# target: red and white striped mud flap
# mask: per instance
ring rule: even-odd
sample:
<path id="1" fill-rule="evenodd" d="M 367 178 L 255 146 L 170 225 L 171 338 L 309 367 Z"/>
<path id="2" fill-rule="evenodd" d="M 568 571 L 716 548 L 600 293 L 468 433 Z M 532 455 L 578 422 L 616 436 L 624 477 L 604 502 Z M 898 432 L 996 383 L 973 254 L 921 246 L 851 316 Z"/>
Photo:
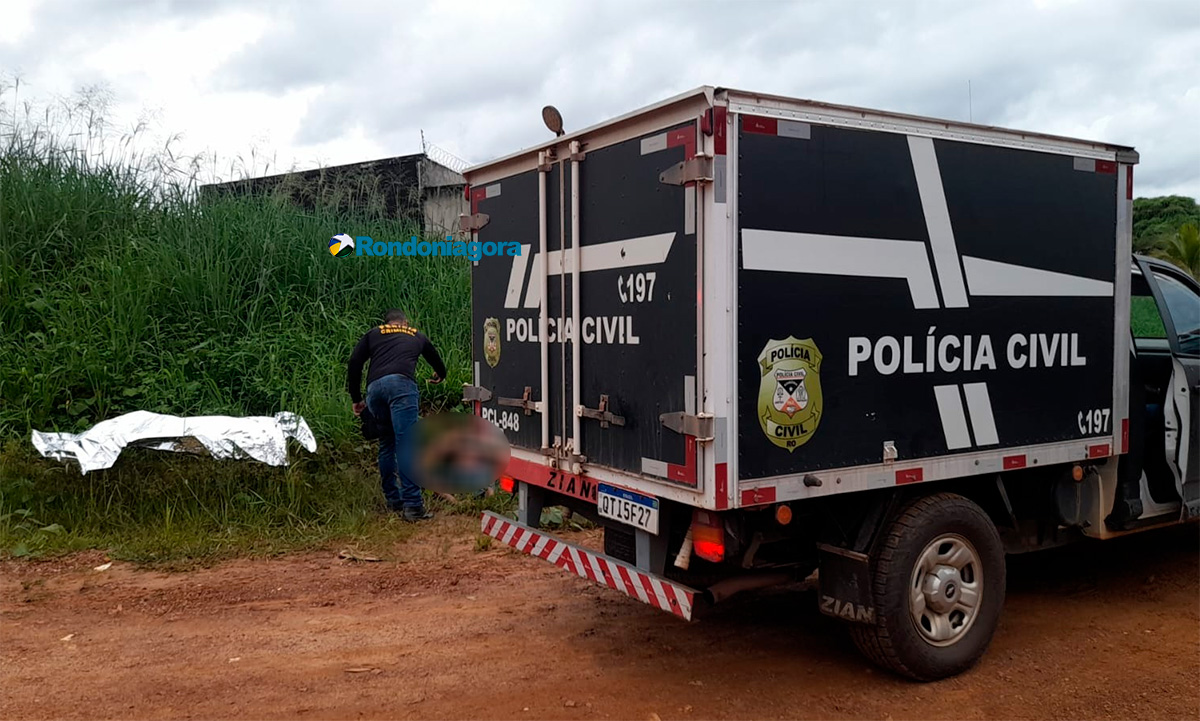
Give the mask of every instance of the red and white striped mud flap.
<path id="1" fill-rule="evenodd" d="M 695 590 L 641 571 L 626 563 L 607 556 L 584 549 L 489 511 L 484 511 L 481 518 L 482 532 L 526 554 L 538 557 L 589 580 L 619 591 L 642 602 L 690 621 L 692 617 Z"/>

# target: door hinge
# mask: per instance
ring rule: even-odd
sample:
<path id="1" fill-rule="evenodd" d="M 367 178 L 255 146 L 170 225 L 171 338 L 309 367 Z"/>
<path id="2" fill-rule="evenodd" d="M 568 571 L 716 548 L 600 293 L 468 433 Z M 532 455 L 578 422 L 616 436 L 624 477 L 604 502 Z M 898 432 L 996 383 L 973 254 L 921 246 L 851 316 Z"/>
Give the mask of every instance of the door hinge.
<path id="1" fill-rule="evenodd" d="M 522 398 L 509 398 L 501 397 L 497 399 L 497 403 L 502 406 L 522 408 L 527 416 L 536 411 L 540 412 L 539 404 L 531 400 L 531 395 L 532 391 L 531 387 L 527 386 L 524 389 Z"/>
<path id="2" fill-rule="evenodd" d="M 460 230 L 464 232 L 477 232 L 488 224 L 490 220 L 490 215 L 483 213 L 476 213 L 470 215 L 462 214 L 459 216 L 460 224 Z"/>
<path id="3" fill-rule="evenodd" d="M 489 389 L 477 386 L 467 384 L 463 384 L 463 393 L 462 397 L 464 402 L 478 401 L 483 402 L 487 402 L 493 397 L 493 393 Z"/>
<path id="4" fill-rule="evenodd" d="M 577 416 L 599 420 L 601 428 L 606 428 L 610 425 L 625 426 L 625 420 L 623 416 L 615 415 L 609 411 L 609 395 L 601 395 L 598 409 L 591 409 L 581 405 L 577 409 Z"/>
<path id="5" fill-rule="evenodd" d="M 714 419 L 712 414 L 704 413 L 693 415 L 682 412 L 660 414 L 660 421 L 662 425 L 682 435 L 693 436 L 699 441 L 711 441 L 714 437 Z"/>
<path id="6" fill-rule="evenodd" d="M 661 172 L 659 177 L 660 183 L 679 186 L 692 182 L 712 182 L 714 174 L 713 165 L 713 157 L 709 155 L 698 155 L 676 164 Z"/>

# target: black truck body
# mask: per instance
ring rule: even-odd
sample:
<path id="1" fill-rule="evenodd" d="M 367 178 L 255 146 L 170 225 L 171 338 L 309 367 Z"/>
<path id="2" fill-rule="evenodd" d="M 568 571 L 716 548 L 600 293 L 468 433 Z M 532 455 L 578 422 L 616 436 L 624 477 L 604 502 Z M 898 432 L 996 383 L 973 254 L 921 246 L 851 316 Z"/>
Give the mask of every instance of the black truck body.
<path id="1" fill-rule="evenodd" d="M 994 521 L 994 532 L 1010 553 L 1080 536 L 1105 538 L 1196 514 L 1195 363 L 1184 346 L 1189 328 L 1174 328 L 1156 277 L 1173 272 L 1131 258 L 1132 177 L 1138 154 L 1128 147 L 714 88 L 703 88 L 467 171 L 472 209 L 462 224 L 480 242 L 521 242 L 522 257 L 485 257 L 473 265 L 474 382 L 463 396 L 505 432 L 514 449 L 508 474 L 522 500 L 516 521 L 485 514 L 484 530 L 523 550 L 689 619 L 696 603 L 721 599 L 730 585 L 765 584 L 789 569 L 801 577 L 819 565 L 823 610 L 873 630 L 880 625 L 879 545 L 919 500 L 940 494 L 965 499 Z M 1144 276 L 1164 322 L 1169 371 L 1160 405 L 1176 411 L 1162 431 L 1175 474 L 1158 485 L 1179 492 L 1150 499 L 1144 472 L 1121 460 L 1146 441 L 1145 400 L 1129 381 L 1143 363 L 1131 324 L 1131 282 Z M 565 544 L 536 530 L 546 504 L 565 504 L 605 525 L 605 554 Z M 977 564 L 987 564 L 986 541 L 977 542 Z M 936 677 L 940 671 L 906 671 L 910 676 Z M 1190 293 L 1195 282 L 1171 275 Z"/>

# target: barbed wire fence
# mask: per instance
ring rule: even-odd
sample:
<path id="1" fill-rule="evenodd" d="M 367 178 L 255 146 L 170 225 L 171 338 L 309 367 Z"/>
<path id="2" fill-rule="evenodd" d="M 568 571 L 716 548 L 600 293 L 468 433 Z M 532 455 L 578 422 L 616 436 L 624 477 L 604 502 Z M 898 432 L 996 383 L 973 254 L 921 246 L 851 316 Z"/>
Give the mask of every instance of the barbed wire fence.
<path id="1" fill-rule="evenodd" d="M 471 163 L 436 145 L 426 140 L 422 129 L 421 134 L 422 151 L 429 159 L 461 174 Z"/>
<path id="2" fill-rule="evenodd" d="M 460 235 L 458 224 L 458 214 L 469 212 L 469 205 L 463 205 L 461 187 L 456 187 L 454 191 L 449 193 L 442 187 L 426 189 L 422 163 L 418 165 L 418 192 L 422 200 L 426 231 L 449 235 Z M 471 163 L 444 149 L 426 140 L 423 129 L 420 133 L 422 154 L 428 160 L 461 175 Z M 454 205 L 452 219 L 446 213 L 446 204 Z M 434 197 L 426 197 L 431 190 Z"/>

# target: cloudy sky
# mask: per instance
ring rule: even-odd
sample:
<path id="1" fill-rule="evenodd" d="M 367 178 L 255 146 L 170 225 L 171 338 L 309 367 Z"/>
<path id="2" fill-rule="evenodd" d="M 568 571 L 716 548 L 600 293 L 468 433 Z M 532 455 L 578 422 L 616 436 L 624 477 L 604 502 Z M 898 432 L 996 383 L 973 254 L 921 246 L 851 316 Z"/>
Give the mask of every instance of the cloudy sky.
<path id="1" fill-rule="evenodd" d="M 550 102 L 561 109 L 569 130 L 582 127 L 697 86 L 709 84 L 1019 128 L 1133 145 L 1142 153 L 1135 186 L 1139 195 L 1177 193 L 1200 197 L 1200 0 L 1008 0 L 1000 2 L 865 0 L 694 2 L 599 0 L 592 2 L 305 0 L 256 2 L 165 0 L 67 2 L 60 0 L 0 0 L 0 76 L 9 79 L 0 104 L 14 110 L 13 77 L 20 78 L 20 100 L 40 101 L 100 85 L 112 100 L 110 116 L 117 125 L 149 119 L 158 138 L 177 134 L 175 152 L 208 152 L 262 170 L 272 157 L 272 170 L 351 162 L 419 151 L 420 135 L 470 162 L 480 162 L 546 139 L 539 108 Z"/>

